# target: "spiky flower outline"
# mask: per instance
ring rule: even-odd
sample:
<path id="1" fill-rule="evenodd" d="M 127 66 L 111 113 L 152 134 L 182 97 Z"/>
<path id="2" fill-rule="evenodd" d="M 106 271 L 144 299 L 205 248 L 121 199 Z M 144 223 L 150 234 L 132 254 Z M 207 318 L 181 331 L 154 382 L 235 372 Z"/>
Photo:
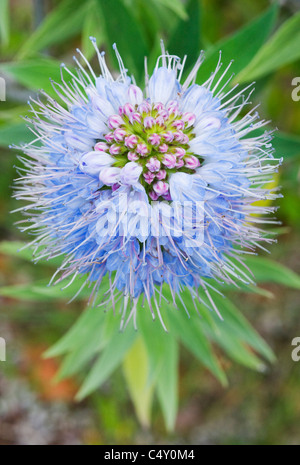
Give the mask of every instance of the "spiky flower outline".
<path id="1" fill-rule="evenodd" d="M 53 277 L 51 283 L 69 279 L 68 286 L 81 275 L 86 276 L 76 296 L 86 286 L 92 286 L 90 302 L 97 305 L 110 304 L 114 310 L 120 300 L 121 328 L 133 317 L 135 327 L 138 302 L 146 299 L 154 319 L 156 312 L 165 328 L 159 309 L 165 283 L 169 286 L 175 308 L 178 298 L 186 310 L 181 294 L 183 288 L 188 286 L 197 310 L 196 301 L 204 302 L 198 290 L 203 290 L 212 306 L 222 318 L 210 295 L 214 281 L 236 284 L 253 282 L 242 262 L 242 253 L 255 253 L 255 249 L 273 241 L 259 226 L 274 221 L 263 216 L 275 212 L 275 207 L 262 205 L 256 201 L 278 198 L 277 189 L 267 187 L 282 160 L 274 159 L 270 130 L 254 137 L 248 137 L 251 132 L 264 126 L 268 122 L 259 119 L 256 106 L 239 118 L 250 99 L 253 89 L 252 85 L 236 92 L 237 85 L 228 90 L 230 64 L 222 71 L 221 56 L 209 79 L 201 85 L 194 83 L 204 56 L 203 51 L 185 81 L 181 84 L 185 61 L 167 53 L 162 42 L 162 53 L 150 78 L 145 60 L 145 94 L 129 76 L 116 47 L 114 49 L 119 62 L 120 74 L 116 80 L 108 69 L 103 52 L 99 52 L 95 39 L 91 38 L 98 57 L 101 73 L 99 78 L 81 52 L 77 50 L 86 68 L 74 57 L 77 67 L 75 74 L 62 64 L 61 83 L 51 82 L 62 104 L 41 91 L 43 98 L 31 99 L 30 107 L 33 117 L 29 120 L 36 139 L 20 148 L 26 156 L 19 157 L 25 167 L 19 168 L 20 178 L 16 180 L 16 198 L 30 204 L 21 208 L 26 218 L 20 226 L 21 230 L 38 236 L 29 244 L 35 247 L 36 260 L 66 255 L 65 259 Z M 172 209 L 174 202 L 182 204 L 186 201 L 202 208 L 202 222 L 189 224 L 195 215 L 195 209 L 190 209 L 182 237 L 172 233 L 178 227 L 178 218 Z M 126 209 L 127 223 L 131 225 L 124 236 L 120 231 L 120 220 L 111 214 L 119 209 L 125 194 L 127 200 Z M 146 209 L 158 231 L 156 235 L 151 231 L 142 236 L 138 225 Z M 110 277 L 105 299 L 99 304 L 96 298 L 105 275 Z M 63 70 L 72 77 L 69 83 L 65 81 Z M 112 221 L 113 229 L 105 228 Z M 173 230 L 170 229 L 170 210 Z"/>

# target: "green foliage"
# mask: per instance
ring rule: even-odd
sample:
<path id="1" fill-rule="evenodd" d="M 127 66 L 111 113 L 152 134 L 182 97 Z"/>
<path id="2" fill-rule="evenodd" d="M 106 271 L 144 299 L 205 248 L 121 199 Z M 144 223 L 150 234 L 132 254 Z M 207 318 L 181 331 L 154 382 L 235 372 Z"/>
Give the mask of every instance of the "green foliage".
<path id="1" fill-rule="evenodd" d="M 170 54 L 175 54 L 182 58 L 187 54 L 186 66 L 188 70 L 195 62 L 199 54 L 199 50 L 201 50 L 201 29 L 199 26 L 201 23 L 201 4 L 200 0 L 190 0 L 187 5 L 187 9 L 188 19 L 181 20 L 177 25 L 167 44 L 167 49 Z"/>
<path id="2" fill-rule="evenodd" d="M 200 317 L 196 313 L 192 296 L 186 290 L 182 295 L 190 317 L 178 301 L 179 310 L 173 308 L 171 296 L 164 289 L 169 301 L 162 301 L 162 316 L 168 329 L 166 334 L 157 320 L 153 322 L 148 308 L 138 308 L 138 333 L 129 326 L 122 334 L 119 330 L 119 315 L 114 316 L 112 311 L 104 312 L 104 307 L 86 308 L 70 330 L 44 355 L 48 357 L 60 356 L 63 360 L 57 379 L 88 373 L 77 396 L 81 400 L 104 384 L 120 364 L 140 422 L 147 427 L 150 423 L 153 398 L 156 394 L 169 432 L 174 428 L 178 405 L 178 380 L 179 346 L 183 346 L 193 355 L 225 386 L 228 373 L 222 362 L 224 354 L 243 366 L 260 371 L 276 359 L 273 352 L 230 300 L 211 290 L 211 296 L 222 316 L 223 322 L 215 312 L 211 312 L 203 305 L 198 305 Z M 64 59 L 69 66 L 75 49 L 79 43 L 88 59 L 93 58 L 94 52 L 89 37 L 94 36 L 108 54 L 108 63 L 117 69 L 117 61 L 111 45 L 116 43 L 125 65 L 138 81 L 142 82 L 145 55 L 149 57 L 149 70 L 153 67 L 160 50 L 160 38 L 164 39 L 168 51 L 182 57 L 187 53 L 186 72 L 190 70 L 201 49 L 208 41 L 203 24 L 203 11 L 207 5 L 199 0 L 148 0 L 65 0 L 58 2 L 33 33 L 17 34 L 10 16 L 8 0 L 0 0 L 0 34 L 1 48 L 7 61 L 0 63 L 0 73 L 10 78 L 17 90 L 25 91 L 22 99 L 3 104 L 0 113 L 0 147 L 32 141 L 32 134 L 20 120 L 29 93 L 34 94 L 40 89 L 53 94 L 50 78 L 60 82 L 60 62 Z M 261 79 L 300 59 L 300 12 L 278 26 L 279 7 L 276 1 L 258 17 L 205 50 L 206 60 L 202 65 L 197 80 L 198 84 L 204 82 L 214 69 L 222 50 L 222 61 L 226 66 L 233 59 L 231 71 L 236 74 L 233 82 L 246 82 L 259 79 L 259 93 L 273 84 L 269 79 Z M 48 288 L 46 280 L 0 287 L 0 296 L 27 302 L 50 302 L 54 305 L 73 298 L 85 280 L 83 278 L 67 286 L 67 281 Z M 260 285 L 270 283 L 300 289 L 300 277 L 284 266 L 265 257 L 250 256 L 244 261 L 253 272 L 255 281 Z M 294 160 L 300 153 L 300 137 L 279 131 L 274 134 L 273 143 L 278 157 Z M 31 260 L 31 249 L 20 250 L 25 244 L 5 241 L 0 244 L 0 253 L 18 260 Z M 240 289 L 214 284 L 218 291 L 257 293 L 265 298 L 273 297 L 271 291 L 259 286 L 241 285 Z M 37 266 L 53 268 L 60 266 L 62 260 L 58 258 L 48 261 L 41 261 Z M 288 192 L 288 207 L 297 210 L 299 201 L 294 192 Z M 108 287 L 108 281 L 104 280 L 97 301 L 105 300 L 104 294 Z M 91 290 L 85 286 L 79 296 L 84 302 L 88 300 Z M 205 293 L 202 297 L 208 305 Z M 278 30 L 271 35 L 276 25 Z"/>
<path id="3" fill-rule="evenodd" d="M 9 40 L 10 30 L 10 21 L 9 4 L 9 0 L 1 0 L 0 5 L 0 38 L 1 42 L 4 46 L 8 44 Z"/>
<path id="4" fill-rule="evenodd" d="M 260 78 L 272 72 L 281 67 L 300 59 L 300 49 L 299 45 L 300 41 L 300 13 L 298 13 L 283 24 L 263 47 L 261 47 L 253 59 L 243 70 L 238 77 L 239 81 L 249 81 Z"/>
<path id="5" fill-rule="evenodd" d="M 91 1 L 88 2 L 80 0 L 66 0 L 59 3 L 56 9 L 53 10 L 36 30 L 21 47 L 17 54 L 17 59 L 24 60 L 49 47 L 60 43 L 69 39 L 81 32 L 83 19 L 91 9 Z"/>
<path id="6" fill-rule="evenodd" d="M 96 0 L 102 18 L 105 18 L 105 26 L 108 43 L 112 44 L 116 43 L 120 53 L 129 70 L 129 74 L 133 73 L 139 78 L 143 71 L 144 57 L 150 53 L 146 43 L 145 37 L 142 30 L 137 22 L 135 22 L 134 17 L 129 9 L 125 6 L 121 0 L 115 0 L 112 2 L 109 0 Z M 135 53 L 131 53 L 133 49 Z M 117 62 L 115 58 L 115 66 Z"/>
<path id="7" fill-rule="evenodd" d="M 50 79 L 57 82 L 61 81 L 60 70 L 60 63 L 53 59 L 41 57 L 30 60 L 26 60 L 17 62 L 0 63 L 0 72 L 6 73 L 15 79 L 19 83 L 33 90 L 43 90 L 48 93 L 53 94 L 53 90 Z"/>
<path id="8" fill-rule="evenodd" d="M 199 84 L 200 83 L 207 79 L 215 68 L 219 58 L 219 52 L 222 51 L 222 63 L 227 66 L 231 60 L 234 60 L 231 67 L 231 72 L 236 74 L 240 72 L 249 62 L 252 59 L 268 37 L 274 26 L 278 11 L 278 6 L 275 2 L 270 8 L 259 17 L 239 30 L 228 38 L 223 39 L 206 51 L 206 59 L 202 65 L 198 77 Z"/>

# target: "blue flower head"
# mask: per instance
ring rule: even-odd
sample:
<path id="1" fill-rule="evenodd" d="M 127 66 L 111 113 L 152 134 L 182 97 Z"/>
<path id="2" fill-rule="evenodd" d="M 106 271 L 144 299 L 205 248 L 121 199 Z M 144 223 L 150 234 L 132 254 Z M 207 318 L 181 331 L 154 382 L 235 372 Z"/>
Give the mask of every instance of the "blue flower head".
<path id="1" fill-rule="evenodd" d="M 270 131 L 251 138 L 251 132 L 267 124 L 260 120 L 255 109 L 245 112 L 252 91 L 245 96 L 246 91 L 227 90 L 229 65 L 223 72 L 220 61 L 208 80 L 200 85 L 195 83 L 203 59 L 203 53 L 183 83 L 184 64 L 178 57 L 167 54 L 162 44 L 162 53 L 151 76 L 146 71 L 145 88 L 139 88 L 130 77 L 115 46 L 121 74 L 115 80 L 106 64 L 104 54 L 100 54 L 93 39 L 102 74 L 96 75 L 87 61 L 87 70 L 75 59 L 78 67 L 76 75 L 62 65 L 71 78 L 71 82 L 53 83 L 61 103 L 48 96 L 31 104 L 32 120 L 36 140 L 21 148 L 26 155 L 21 176 L 17 181 L 17 198 L 31 204 L 24 207 L 26 225 L 21 228 L 37 235 L 33 243 L 41 252 L 40 257 L 66 256 L 56 275 L 72 282 L 81 274 L 84 278 L 82 286 L 90 286 L 92 295 L 97 295 L 104 276 L 108 275 L 110 285 L 106 295 L 114 309 L 121 299 L 121 328 L 132 318 L 135 324 L 138 303 L 146 300 L 153 315 L 160 317 L 159 302 L 163 295 L 163 285 L 169 286 L 175 307 L 183 288 L 187 286 L 193 296 L 201 300 L 200 287 L 210 298 L 209 289 L 214 281 L 232 283 L 238 281 L 249 282 L 240 258 L 243 252 L 251 253 L 264 242 L 270 242 L 260 227 L 265 215 L 272 212 L 273 208 L 256 201 L 277 198 L 276 189 L 269 189 L 268 184 L 281 161 L 273 158 Z"/>

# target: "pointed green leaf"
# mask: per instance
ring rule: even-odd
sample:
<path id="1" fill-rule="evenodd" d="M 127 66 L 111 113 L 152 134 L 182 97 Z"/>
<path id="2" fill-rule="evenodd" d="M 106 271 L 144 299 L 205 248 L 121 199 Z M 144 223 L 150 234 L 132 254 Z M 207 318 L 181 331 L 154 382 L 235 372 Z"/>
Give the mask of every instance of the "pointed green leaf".
<path id="1" fill-rule="evenodd" d="M 80 316 L 75 323 L 61 339 L 45 352 L 44 357 L 49 358 L 58 356 L 68 352 L 73 352 L 77 350 L 77 348 L 81 349 L 88 341 L 91 334 L 93 335 L 95 331 L 99 333 L 99 342 L 102 336 L 102 332 L 101 330 L 105 316 L 103 310 L 96 308 L 87 308 Z"/>
<path id="2" fill-rule="evenodd" d="M 109 0 L 96 0 L 97 5 L 106 30 L 106 34 L 109 44 L 116 44 L 126 67 L 129 71 L 129 75 L 134 74 L 138 77 L 142 74 L 144 67 L 144 57 L 147 56 L 149 51 L 147 47 L 143 32 L 140 26 L 135 20 L 131 12 L 121 0 L 114 0 L 113 2 Z M 117 66 L 117 61 L 113 52 L 109 54 L 114 60 Z"/>
<path id="3" fill-rule="evenodd" d="M 182 308 L 178 310 L 169 308 L 168 317 L 170 328 L 170 332 L 173 331 L 177 338 L 179 338 L 183 343 L 216 377 L 224 386 L 227 382 L 225 374 L 221 368 L 213 352 L 213 350 L 209 342 L 200 325 L 193 324 L 194 320 L 190 320 Z M 191 307 L 191 312 L 194 312 L 194 308 Z M 188 305 L 188 301 L 186 301 L 186 305 Z"/>
<path id="4" fill-rule="evenodd" d="M 138 315 L 138 327 L 141 332 L 145 345 L 147 349 L 149 360 L 149 383 L 156 379 L 160 372 L 163 361 L 163 355 L 166 351 L 168 347 L 171 337 L 169 333 L 166 333 L 161 324 L 158 320 L 153 321 L 151 314 L 148 308 L 140 308 Z"/>
<path id="5" fill-rule="evenodd" d="M 175 13 L 178 16 L 184 20 L 187 20 L 188 16 L 183 4 L 180 0 L 152 0 L 156 2 L 156 3 L 160 3 L 163 6 L 169 9 Z"/>
<path id="6" fill-rule="evenodd" d="M 124 374 L 131 398 L 133 402 L 137 416 L 142 426 L 149 427 L 151 422 L 151 410 L 153 398 L 153 384 L 148 382 L 149 376 L 149 353 L 145 346 L 142 337 L 138 337 L 126 355 L 123 362 L 123 370 Z"/>
<path id="7" fill-rule="evenodd" d="M 123 333 L 117 332 L 113 335 L 98 359 L 94 364 L 82 387 L 76 397 L 79 401 L 81 400 L 97 389 L 103 384 L 122 361 L 137 337 L 137 334 L 132 327 L 128 327 Z"/>
<path id="8" fill-rule="evenodd" d="M 67 0 L 59 2 L 58 6 L 49 13 L 41 24 L 29 37 L 21 47 L 17 55 L 17 59 L 22 59 L 27 58 L 46 48 L 56 44 L 61 43 L 73 37 L 81 31 L 83 18 L 87 12 L 91 7 L 91 2 L 79 0 Z"/>
<path id="9" fill-rule="evenodd" d="M 178 369 L 179 371 L 178 362 L 178 344 L 174 337 L 170 336 L 168 339 L 168 343 L 162 356 L 163 361 L 160 372 L 157 384 L 157 389 L 158 397 L 165 420 L 166 426 L 168 431 L 173 431 L 177 415 L 178 405 Z"/>
<path id="10" fill-rule="evenodd" d="M 19 300 L 34 301 L 61 300 L 70 300 L 75 296 L 84 282 L 84 278 L 79 278 L 66 288 L 68 283 L 65 281 L 54 286 L 49 286 L 49 281 L 40 281 L 37 283 L 31 283 L 20 285 L 16 285 L 0 287 L 0 295 L 3 296 Z M 82 290 L 77 299 L 85 299 L 89 298 L 93 290 L 86 285 Z M 104 278 L 100 289 L 97 295 L 97 299 L 101 299 L 102 292 L 105 292 L 108 288 L 107 278 Z"/>
<path id="11" fill-rule="evenodd" d="M 187 5 L 186 10 L 187 8 L 188 20 L 181 20 L 175 29 L 166 47 L 170 54 L 174 54 L 180 57 L 187 55 L 186 66 L 187 69 L 192 66 L 198 57 L 201 47 L 201 4 L 200 0 L 190 0 Z"/>
<path id="12" fill-rule="evenodd" d="M 223 322 L 219 322 L 218 317 L 215 315 L 218 324 L 218 328 L 221 330 L 223 335 L 227 333 L 229 339 L 237 338 L 242 343 L 251 346 L 256 352 L 264 357 L 271 362 L 275 362 L 275 357 L 272 351 L 265 341 L 260 336 L 228 298 L 223 298 L 215 292 L 212 293 L 212 297 L 224 320 Z"/>
<path id="13" fill-rule="evenodd" d="M 281 67 L 299 59 L 300 57 L 300 49 L 299 45 L 300 41 L 300 13 L 297 13 L 284 23 L 258 52 L 253 59 L 237 77 L 237 81 L 242 82 L 251 81 L 262 77 L 272 72 Z"/>
<path id="14" fill-rule="evenodd" d="M 275 2 L 270 8 L 259 17 L 242 28 L 228 38 L 223 39 L 208 50 L 206 54 L 206 59 L 199 70 L 198 77 L 198 81 L 200 84 L 207 79 L 215 68 L 219 58 L 219 51 L 222 50 L 222 62 L 226 67 L 232 59 L 234 61 L 230 69 L 230 73 L 238 73 L 244 68 L 255 55 L 266 40 L 272 30 L 276 20 L 278 11 L 278 4 Z"/>
<path id="15" fill-rule="evenodd" d="M 26 247 L 26 243 L 22 242 L 14 241 L 4 241 L 0 243 L 0 253 L 6 255 L 29 261 L 34 261 L 34 258 L 32 248 Z M 52 266 L 59 266 L 62 264 L 63 258 L 61 257 L 56 259 L 46 260 L 42 260 L 38 262 L 39 265 Z"/>
<path id="16" fill-rule="evenodd" d="M 10 75 L 18 82 L 28 88 L 34 90 L 38 90 L 42 89 L 46 92 L 53 94 L 54 92 L 49 78 L 57 82 L 61 82 L 60 69 L 60 63 L 50 58 L 35 58 L 37 59 L 19 62 L 0 63 L 0 72 L 4 72 Z M 66 80 L 67 82 L 71 80 L 66 75 Z"/>
<path id="17" fill-rule="evenodd" d="M 290 287 L 296 289 L 300 289 L 300 276 L 288 268 L 281 264 L 270 259 L 256 256 L 252 257 L 249 256 L 244 260 L 246 265 L 250 268 L 254 275 L 256 281 L 261 282 L 272 282 Z"/>

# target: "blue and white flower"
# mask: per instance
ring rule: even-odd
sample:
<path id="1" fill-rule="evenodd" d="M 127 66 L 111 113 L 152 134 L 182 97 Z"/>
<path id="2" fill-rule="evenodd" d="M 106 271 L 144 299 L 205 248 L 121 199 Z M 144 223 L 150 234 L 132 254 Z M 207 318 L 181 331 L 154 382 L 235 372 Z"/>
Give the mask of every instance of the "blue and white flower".
<path id="1" fill-rule="evenodd" d="M 68 279 L 71 283 L 80 275 L 85 276 L 81 287 L 92 286 L 92 295 L 96 297 L 105 275 L 110 276 L 106 299 L 114 308 L 121 301 L 121 327 L 125 326 L 132 316 L 135 321 L 139 302 L 146 300 L 154 318 L 157 314 L 163 324 L 159 308 L 164 286 L 169 286 L 175 307 L 183 288 L 187 287 L 195 299 L 201 300 L 201 287 L 209 298 L 209 289 L 215 281 L 230 283 L 251 281 L 241 262 L 242 253 L 254 253 L 256 248 L 273 241 L 260 229 L 266 215 L 274 211 L 274 207 L 258 204 L 259 200 L 274 199 L 279 195 L 267 186 L 281 161 L 274 158 L 270 131 L 251 138 L 251 132 L 267 124 L 259 119 L 256 109 L 245 112 L 252 90 L 245 96 L 247 88 L 236 92 L 236 87 L 227 91 L 229 65 L 223 72 L 220 61 L 208 80 L 200 85 L 201 73 L 202 53 L 187 78 L 183 81 L 184 63 L 178 57 L 168 54 L 162 44 L 162 53 L 151 76 L 146 72 L 144 89 L 140 88 L 128 75 L 118 51 L 114 46 L 120 67 L 120 76 L 115 80 L 106 64 L 104 54 L 99 52 L 93 39 L 102 74 L 97 76 L 79 50 L 80 55 L 86 63 L 86 70 L 75 58 L 78 68 L 76 75 L 62 65 L 72 81 L 53 84 L 61 103 L 46 95 L 31 104 L 33 132 L 36 140 L 22 148 L 25 154 L 21 176 L 17 181 L 17 198 L 27 203 L 23 209 L 26 219 L 21 229 L 38 235 L 33 242 L 42 257 L 66 256 L 55 276 L 60 275 L 57 281 Z"/>

